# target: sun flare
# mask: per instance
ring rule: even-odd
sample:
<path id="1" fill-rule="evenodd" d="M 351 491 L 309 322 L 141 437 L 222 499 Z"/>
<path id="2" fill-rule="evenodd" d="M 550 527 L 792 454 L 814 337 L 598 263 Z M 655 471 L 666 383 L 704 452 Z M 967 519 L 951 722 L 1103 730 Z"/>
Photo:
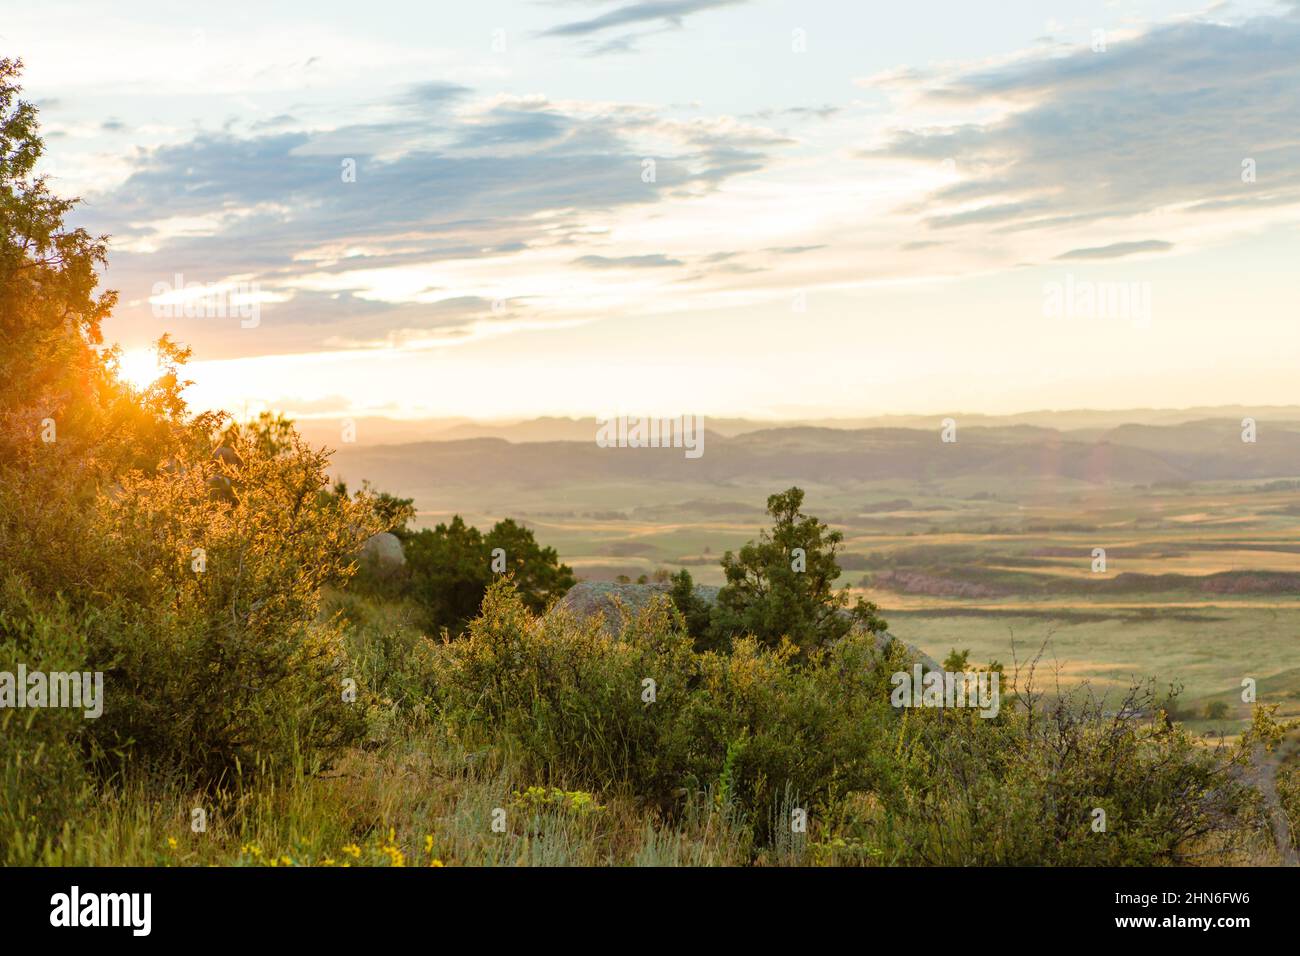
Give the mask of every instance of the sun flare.
<path id="1" fill-rule="evenodd" d="M 162 373 L 156 351 L 151 348 L 136 348 L 122 351 L 119 359 L 118 370 L 121 378 L 136 389 L 147 389 Z"/>

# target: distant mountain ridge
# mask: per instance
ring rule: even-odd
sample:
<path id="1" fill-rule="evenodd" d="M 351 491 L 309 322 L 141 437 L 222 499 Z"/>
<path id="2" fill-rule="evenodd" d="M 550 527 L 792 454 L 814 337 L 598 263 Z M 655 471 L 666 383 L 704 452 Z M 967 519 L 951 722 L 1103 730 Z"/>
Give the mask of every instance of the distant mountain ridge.
<path id="1" fill-rule="evenodd" d="M 1072 479 L 1089 482 L 1155 483 L 1206 480 L 1282 478 L 1300 475 L 1300 420 L 1282 423 L 1260 419 L 1256 443 L 1243 443 L 1239 418 L 1214 418 L 1163 426 L 1129 424 L 1093 431 L 1074 432 L 1023 424 L 985 428 L 958 423 L 956 443 L 941 442 L 938 421 L 927 428 L 885 428 L 767 427 L 729 437 L 706 430 L 703 457 L 688 460 L 679 448 L 603 448 L 596 446 L 594 429 L 583 441 L 512 442 L 496 436 L 366 447 L 344 446 L 334 456 L 334 471 L 354 483 L 364 478 L 394 490 L 435 485 L 515 481 L 538 485 L 619 479 L 725 483 L 739 479 L 769 479 L 773 481 L 938 480 L 960 477 Z"/>
<path id="2" fill-rule="evenodd" d="M 1001 416 L 955 412 L 940 414 L 773 420 L 704 416 L 708 433 L 731 437 L 758 431 L 807 427 L 852 430 L 879 428 L 933 429 L 947 416 L 968 427 L 1012 427 L 1021 425 L 1070 432 L 1086 430 L 1100 432 L 1128 425 L 1168 426 L 1209 419 L 1241 419 L 1248 416 L 1259 422 L 1300 422 L 1300 406 L 1225 406 L 1178 409 L 1081 410 L 1041 410 Z M 492 438 L 515 442 L 586 441 L 593 439 L 597 426 L 595 417 L 577 418 L 549 416 L 506 423 L 478 422 L 463 418 L 407 420 L 374 416 L 351 418 L 299 418 L 296 422 L 300 432 L 313 443 L 339 447 L 345 421 L 353 423 L 356 445 L 368 445 Z"/>

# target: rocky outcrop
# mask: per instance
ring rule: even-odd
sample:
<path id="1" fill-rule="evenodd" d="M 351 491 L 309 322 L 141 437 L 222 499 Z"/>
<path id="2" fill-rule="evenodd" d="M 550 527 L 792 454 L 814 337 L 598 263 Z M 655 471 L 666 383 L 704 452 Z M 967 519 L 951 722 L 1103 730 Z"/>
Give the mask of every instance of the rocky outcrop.
<path id="1" fill-rule="evenodd" d="M 598 616 L 603 619 L 605 632 L 612 634 L 620 630 L 625 620 L 633 617 L 657 598 L 669 596 L 669 584 L 623 584 L 603 582 L 583 582 L 574 586 L 554 607 L 551 613 L 566 612 L 583 621 Z M 914 646 L 903 644 L 926 671 L 941 669 L 939 664 Z M 695 585 L 695 595 L 710 605 L 716 604 L 719 588 L 715 586 Z M 887 632 L 875 636 L 878 647 L 882 649 L 897 638 Z"/>
<path id="2" fill-rule="evenodd" d="M 624 616 L 633 617 L 659 596 L 667 596 L 671 588 L 669 584 L 624 584 L 604 582 L 582 582 L 571 588 L 555 606 L 556 610 L 564 609 L 582 621 L 601 614 L 604 618 L 607 631 L 616 631 Z M 712 606 L 717 602 L 718 587 L 696 585 L 695 594 Z"/>
<path id="3" fill-rule="evenodd" d="M 380 532 L 369 537 L 364 543 L 361 550 L 361 561 L 372 566 L 378 570 L 385 571 L 395 570 L 405 566 L 406 560 L 402 543 L 396 535 L 390 532 Z"/>

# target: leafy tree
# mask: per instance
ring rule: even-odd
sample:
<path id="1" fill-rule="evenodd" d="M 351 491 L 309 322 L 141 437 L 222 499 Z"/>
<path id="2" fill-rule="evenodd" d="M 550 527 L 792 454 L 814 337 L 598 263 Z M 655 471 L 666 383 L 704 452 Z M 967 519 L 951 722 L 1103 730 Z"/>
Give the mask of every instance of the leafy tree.
<path id="1" fill-rule="evenodd" d="M 101 325 L 117 301 L 114 291 L 97 292 L 98 270 L 106 264 L 107 237 L 68 227 L 64 219 L 78 200 L 55 197 L 35 169 L 45 147 L 38 133 L 37 108 L 19 98 L 21 61 L 0 58 L 0 462 L 48 465 L 59 458 L 58 468 L 75 467 L 101 478 L 125 467 L 152 468 L 184 443 L 205 443 L 217 416 L 196 416 L 193 429 L 181 427 L 183 404 L 176 368 L 189 354 L 165 335 L 157 345 L 164 372 L 148 389 L 134 390 L 116 374 L 121 351 L 103 346 Z M 54 442 L 36 440 L 53 423 Z"/>
<path id="2" fill-rule="evenodd" d="M 557 551 L 539 546 L 532 531 L 507 518 L 499 522 L 485 535 L 456 515 L 451 522 L 408 535 L 405 547 L 410 576 L 410 596 L 425 607 L 429 625 L 459 634 L 477 614 L 489 585 L 498 575 L 509 575 L 525 606 L 536 613 L 543 611 L 552 600 L 563 595 L 576 581 L 569 567 L 559 563 Z M 496 548 L 504 551 L 504 562 L 498 562 L 499 571 L 493 569 Z"/>
<path id="3" fill-rule="evenodd" d="M 375 511 L 383 524 L 384 529 L 397 534 L 401 536 L 408 533 L 407 525 L 409 521 L 415 515 L 413 498 L 401 498 L 386 492 L 377 492 L 373 499 Z"/>
<path id="4" fill-rule="evenodd" d="M 505 567 L 526 606 L 535 613 L 541 613 L 554 600 L 562 596 L 577 582 L 569 566 L 560 563 L 555 549 L 551 547 L 540 547 L 532 531 L 518 524 L 512 519 L 504 519 L 495 524 L 484 540 L 489 556 L 498 548 L 504 552 Z"/>
<path id="5" fill-rule="evenodd" d="M 801 511 L 805 493 L 796 486 L 768 498 L 767 510 L 774 522 L 772 530 L 763 532 L 759 541 L 746 544 L 737 555 L 728 550 L 721 561 L 727 583 L 719 593 L 712 621 L 717 640 L 750 634 L 773 647 L 787 636 L 804 652 L 843 636 L 856 625 L 876 633 L 886 629 L 875 605 L 861 598 L 850 608 L 849 588 L 834 591 L 833 582 L 841 575 L 835 556 L 843 534 Z"/>
<path id="6" fill-rule="evenodd" d="M 1204 712 L 1206 719 L 1214 721 L 1220 721 L 1226 719 L 1229 713 L 1229 708 L 1227 702 L 1220 700 L 1210 702 L 1205 705 Z"/>
<path id="7" fill-rule="evenodd" d="M 414 498 L 401 498 L 385 491 L 375 491 L 368 481 L 363 481 L 362 494 L 370 499 L 374 511 L 381 523 L 381 530 L 391 532 L 403 538 L 411 534 L 407 526 L 415 514 Z M 346 481 L 336 479 L 328 494 L 337 499 L 348 500 L 349 490 Z"/>
<path id="8" fill-rule="evenodd" d="M 706 650 L 721 649 L 722 644 L 717 639 L 715 630 L 712 625 L 712 606 L 697 595 L 694 582 L 689 570 L 684 568 L 670 578 L 671 587 L 669 593 L 671 600 L 682 616 L 688 632 L 693 639 L 697 650 Z"/>
<path id="9" fill-rule="evenodd" d="M 163 372 L 147 388 L 135 388 L 120 377 L 120 351 L 104 347 L 101 325 L 115 303 L 115 292 L 96 292 L 98 271 L 106 262 L 106 240 L 64 222 L 77 200 L 56 198 L 35 170 L 42 151 L 34 107 L 19 98 L 19 62 L 0 59 L 0 671 L 31 661 L 58 670 L 103 671 L 108 706 L 100 719 L 63 725 L 62 716 L 39 713 L 20 723 L 0 718 L 0 832 L 19 833 L 33 817 L 57 843 L 59 790 L 68 793 L 70 760 L 111 774 L 127 766 L 204 787 L 253 780 L 259 773 L 318 768 L 364 729 L 363 709 L 342 701 L 339 684 L 349 671 L 337 625 L 319 617 L 320 589 L 345 580 L 360 542 L 375 530 L 373 512 L 365 495 L 342 506 L 321 507 L 327 461 L 273 421 L 268 427 L 275 449 L 250 434 L 232 436 L 241 485 L 239 497 L 214 501 L 208 487 L 222 466 L 212 460 L 224 415 L 188 413 L 179 372 L 190 351 L 164 335 L 155 346 Z"/>
<path id="10" fill-rule="evenodd" d="M 410 594 L 425 609 L 429 625 L 434 628 L 445 628 L 459 633 L 477 613 L 492 575 L 482 534 L 456 514 L 449 524 L 439 524 L 433 529 L 424 529 L 407 538 L 405 548 L 410 577 Z"/>
<path id="11" fill-rule="evenodd" d="M 236 436 L 242 435 L 254 444 L 262 455 L 269 457 L 277 456 L 293 449 L 296 435 L 292 420 L 279 412 L 261 411 L 256 419 L 241 425 L 233 424 L 226 430 L 225 441 L 232 443 L 236 440 Z"/>
<path id="12" fill-rule="evenodd" d="M 942 666 L 945 671 L 955 673 L 962 673 L 967 671 L 970 667 L 969 660 L 970 649 L 964 649 L 960 652 L 955 648 L 953 648 L 943 662 Z"/>

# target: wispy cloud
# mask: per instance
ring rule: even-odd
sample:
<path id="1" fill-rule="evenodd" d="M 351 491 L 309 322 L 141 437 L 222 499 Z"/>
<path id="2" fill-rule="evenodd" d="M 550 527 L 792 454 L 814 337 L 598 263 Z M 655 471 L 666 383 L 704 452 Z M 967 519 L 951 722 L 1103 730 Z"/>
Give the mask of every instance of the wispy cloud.
<path id="1" fill-rule="evenodd" d="M 682 28 L 687 17 L 694 14 L 745 3 L 750 0 L 643 0 L 643 2 L 626 3 L 593 17 L 565 22 L 542 31 L 541 36 L 579 39 L 585 41 L 585 51 L 594 56 L 635 52 L 641 40 L 658 33 Z"/>
<path id="2" fill-rule="evenodd" d="M 548 36 L 584 36 L 609 30 L 647 23 L 657 23 L 680 27 L 685 17 L 698 12 L 740 4 L 748 0 L 647 0 L 619 6 L 595 17 L 562 23 L 543 32 Z"/>
<path id="3" fill-rule="evenodd" d="M 879 80 L 881 86 L 924 106 L 982 112 L 983 117 L 966 122 L 924 126 L 899 131 L 862 155 L 873 158 L 951 161 L 960 172 L 958 180 L 934 191 L 919 210 L 933 228 L 998 224 L 1006 231 L 1057 227 L 1070 222 L 1131 219 L 1161 211 L 1300 204 L 1300 152 L 1295 149 L 1295 123 L 1300 114 L 1300 23 L 1291 18 L 1259 17 L 1235 25 L 1194 21 L 1162 25 L 1134 36 L 1114 39 L 1103 53 L 1083 49 L 1066 56 L 1020 57 L 999 68 L 961 71 L 940 78 L 902 73 Z M 1241 173 L 1248 162 L 1257 175 L 1248 181 Z"/>
<path id="4" fill-rule="evenodd" d="M 603 269 L 618 268 L 658 268 L 683 265 L 682 261 L 660 254 L 633 256 L 609 257 L 598 255 L 586 255 L 573 260 L 573 264 Z"/>
<path id="5" fill-rule="evenodd" d="M 122 290 L 121 317 L 147 326 L 150 288 L 180 272 L 186 281 L 213 282 L 238 276 L 276 293 L 280 300 L 255 338 L 232 336 L 219 323 L 194 322 L 178 332 L 208 357 L 257 351 L 274 352 L 469 337 L 572 320 L 605 302 L 589 273 L 680 266 L 683 260 L 663 251 L 602 255 L 604 221 L 617 210 L 663 204 L 716 189 L 733 177 L 764 168 L 766 146 L 786 142 L 777 134 L 729 119 L 672 121 L 653 108 L 605 103 L 552 102 L 540 97 L 475 100 L 471 91 L 454 84 L 428 83 L 396 96 L 390 119 L 317 130 L 204 133 L 180 144 L 139 152 L 132 175 L 108 194 L 94 197 L 82 215 L 115 238 L 113 284 Z M 643 177 L 646 156 L 653 156 L 654 177 Z M 431 127 L 427 110 L 439 110 Z M 343 174 L 351 163 L 355 182 Z"/>
<path id="6" fill-rule="evenodd" d="M 1056 257 L 1059 260 L 1084 260 L 1113 259 L 1148 252 L 1163 252 L 1174 248 L 1172 243 L 1160 240 L 1146 240 L 1142 241 L 1122 242 L 1098 247 L 1084 248 L 1071 250 Z"/>

